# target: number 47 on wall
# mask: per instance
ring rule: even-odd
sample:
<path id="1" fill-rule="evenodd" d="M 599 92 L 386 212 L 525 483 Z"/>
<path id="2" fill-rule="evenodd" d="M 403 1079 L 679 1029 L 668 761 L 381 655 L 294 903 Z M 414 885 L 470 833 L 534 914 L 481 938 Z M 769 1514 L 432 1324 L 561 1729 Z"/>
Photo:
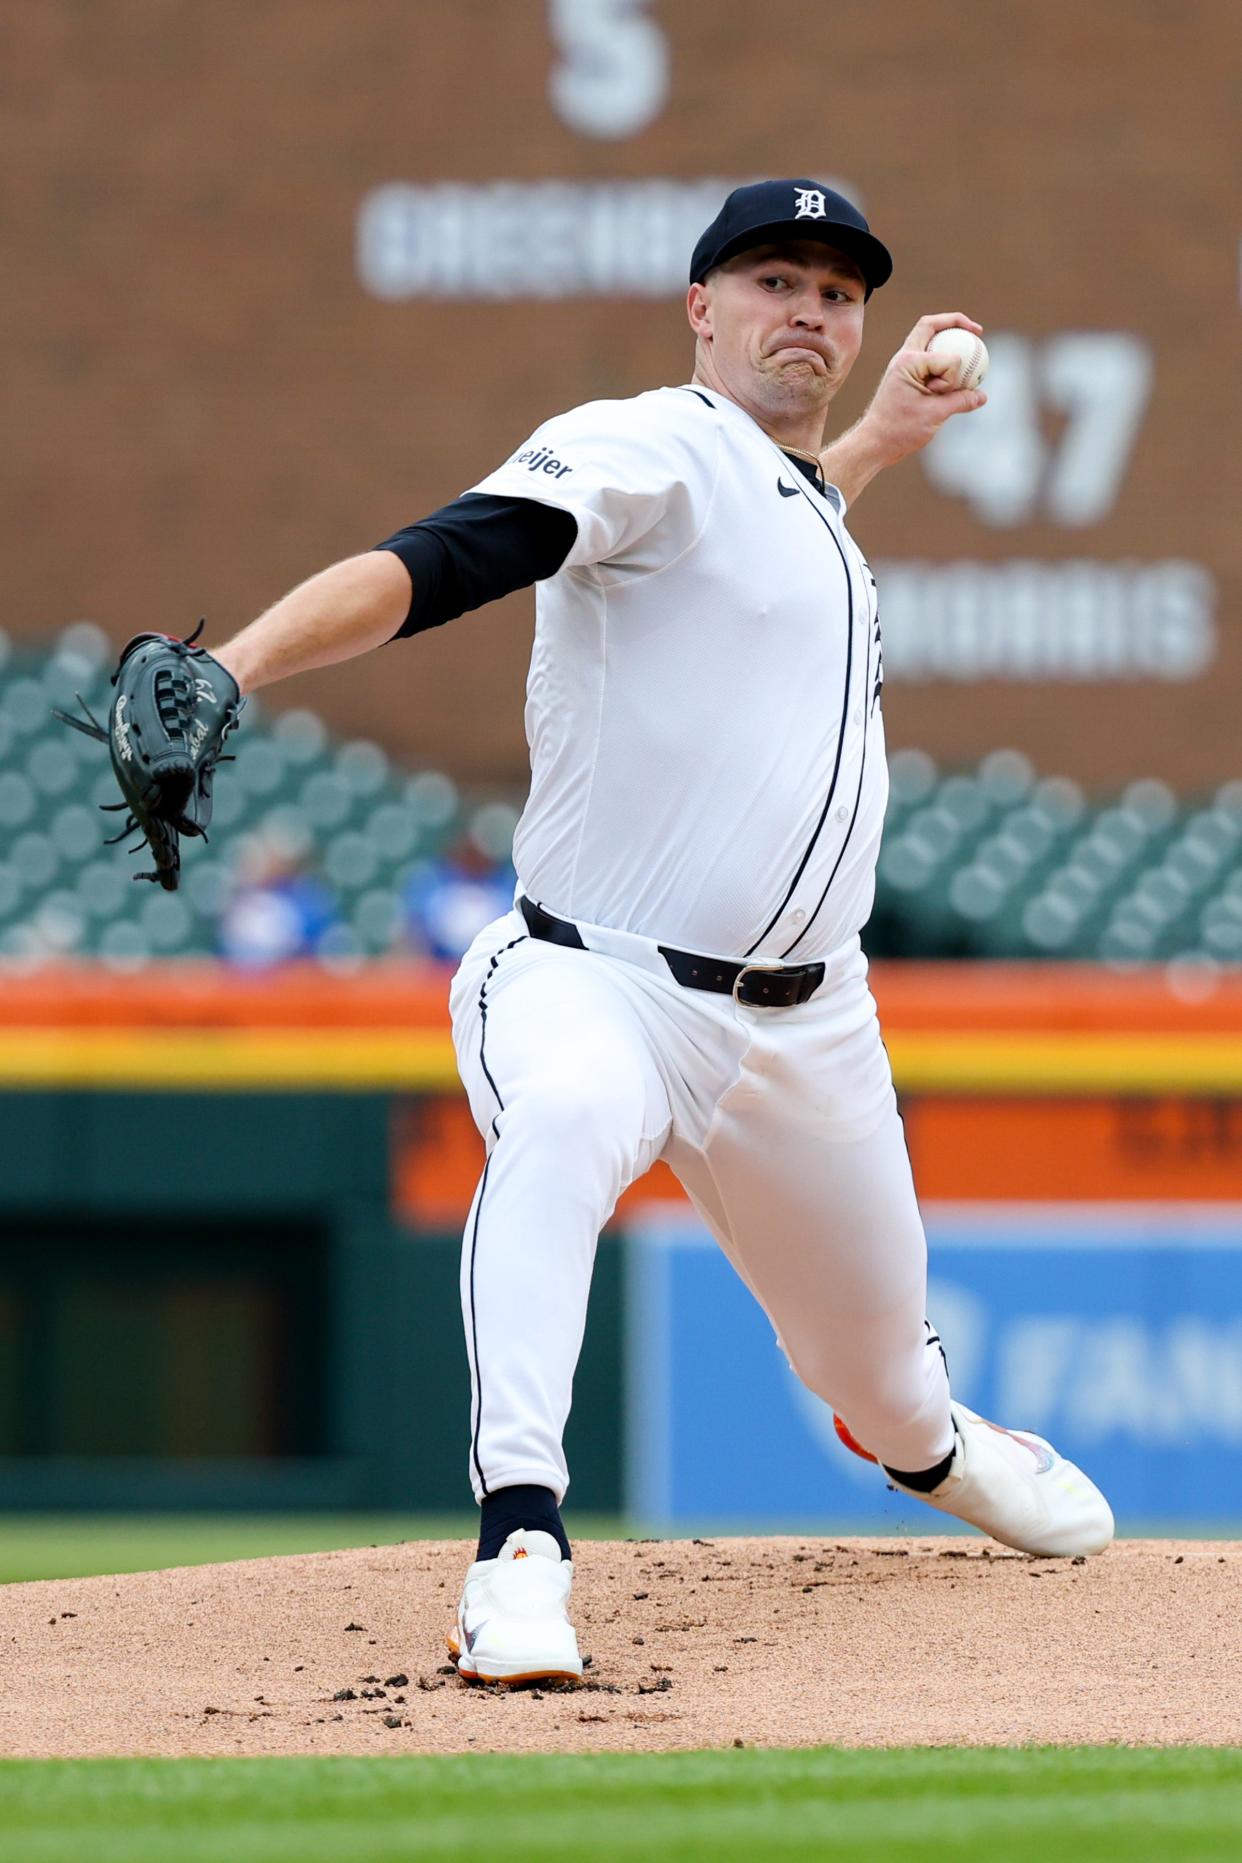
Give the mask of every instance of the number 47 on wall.
<path id="1" fill-rule="evenodd" d="M 1150 345 L 1130 332 L 1067 332 L 1036 340 L 1012 333 L 989 334 L 988 406 L 965 419 L 949 421 L 923 453 L 926 474 L 938 490 L 964 498 L 985 523 L 1004 528 L 1042 516 L 1064 526 L 1083 527 L 1098 521 L 1114 508 L 1149 397 L 1153 370 Z"/>

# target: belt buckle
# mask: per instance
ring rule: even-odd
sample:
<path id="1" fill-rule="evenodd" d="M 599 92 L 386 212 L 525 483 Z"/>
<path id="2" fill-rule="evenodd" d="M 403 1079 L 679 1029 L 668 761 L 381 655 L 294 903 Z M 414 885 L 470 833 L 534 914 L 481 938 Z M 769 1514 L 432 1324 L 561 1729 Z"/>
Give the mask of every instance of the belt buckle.
<path id="1" fill-rule="evenodd" d="M 785 968 L 781 963 L 759 962 L 757 963 L 745 963 L 734 980 L 731 991 L 734 1002 L 740 1006 L 751 1006 L 762 1007 L 763 1005 L 748 1005 L 743 1003 L 739 995 L 739 989 L 748 974 L 754 972 L 762 974 L 782 974 Z"/>

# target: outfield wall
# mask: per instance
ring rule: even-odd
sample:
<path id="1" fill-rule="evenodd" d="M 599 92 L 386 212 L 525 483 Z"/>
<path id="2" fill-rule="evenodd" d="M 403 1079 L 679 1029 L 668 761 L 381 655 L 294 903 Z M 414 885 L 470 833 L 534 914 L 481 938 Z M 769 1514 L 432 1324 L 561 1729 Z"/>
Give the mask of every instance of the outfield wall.
<path id="1" fill-rule="evenodd" d="M 456 1508 L 466 1499 L 467 1376 L 457 1310 L 457 1240 L 482 1157 L 454 1076 L 440 971 L 383 965 L 346 977 L 307 967 L 255 978 L 187 964 L 126 977 L 85 966 L 41 970 L 0 987 L 0 1506 Z M 961 1396 L 1008 1420 L 1046 1431 L 1098 1472 L 1130 1519 L 1230 1523 L 1242 1516 L 1242 979 L 1031 966 L 875 966 L 874 975 L 932 1245 L 932 1306 Z M 603 1245 L 569 1436 L 576 1506 L 663 1522 L 892 1518 L 890 1500 L 833 1442 L 824 1411 L 793 1382 L 766 1323 L 692 1220 L 674 1182 L 660 1167 L 626 1195 Z"/>
<path id="2" fill-rule="evenodd" d="M 267 0 L 262 6 L 168 0 L 40 0 L 3 11 L 0 194 L 5 211 L 0 544 L 4 628 L 27 640 L 89 617 L 119 643 L 140 626 L 184 632 L 204 613 L 214 642 L 320 566 L 371 544 L 478 482 L 558 409 L 685 380 L 692 362 L 684 305 L 688 253 L 732 185 L 762 174 L 818 177 L 857 198 L 895 255 L 894 278 L 868 305 L 865 353 L 832 413 L 835 432 L 858 417 L 887 358 L 923 312 L 959 307 L 984 323 L 992 353 L 988 406 L 871 488 L 849 520 L 879 580 L 889 738 L 961 764 L 1005 744 L 1100 791 L 1146 773 L 1199 792 L 1235 775 L 1242 545 L 1231 498 L 1240 397 L 1235 141 L 1240 44 L 1234 0 L 1060 0 L 974 7 L 955 31 L 933 0 L 807 7 L 779 21 L 751 0 L 478 0 L 452 7 L 387 0 Z M 273 704 L 311 704 L 338 729 L 462 776 L 520 782 L 527 766 L 521 714 L 532 599 L 523 593 L 457 625 L 278 688 Z"/>
<path id="3" fill-rule="evenodd" d="M 945 1343 L 955 1395 L 983 1414 L 1044 1435 L 1099 1480 L 1123 1524 L 1234 1528 L 1242 1516 L 1242 1201 L 1231 1205 L 1083 1204 L 924 1205 L 931 1260 L 927 1308 Z M 804 1389 L 791 1370 L 770 1327 L 695 1217 L 669 1211 L 646 1216 L 631 1233 L 627 1322 L 627 1507 L 634 1517 L 674 1533 L 715 1523 L 794 1527 L 816 1518 L 865 1530 L 927 1529 L 922 1507 L 886 1490 L 875 1469 L 840 1447 L 829 1408 Z"/>

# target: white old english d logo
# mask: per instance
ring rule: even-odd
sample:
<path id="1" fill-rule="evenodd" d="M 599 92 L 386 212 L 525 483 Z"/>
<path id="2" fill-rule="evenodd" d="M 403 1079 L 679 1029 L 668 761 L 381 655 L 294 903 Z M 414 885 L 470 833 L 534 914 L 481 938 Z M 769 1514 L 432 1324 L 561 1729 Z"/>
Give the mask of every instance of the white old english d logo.
<path id="1" fill-rule="evenodd" d="M 795 218 L 809 217 L 814 218 L 826 218 L 826 203 L 824 193 L 818 190 L 800 189 L 796 191 L 796 205 Z"/>

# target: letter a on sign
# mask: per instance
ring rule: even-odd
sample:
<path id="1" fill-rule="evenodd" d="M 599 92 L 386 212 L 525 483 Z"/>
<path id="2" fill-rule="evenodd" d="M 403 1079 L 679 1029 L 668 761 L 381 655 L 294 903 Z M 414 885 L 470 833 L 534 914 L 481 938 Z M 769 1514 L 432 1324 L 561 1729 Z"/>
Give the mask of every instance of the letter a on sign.
<path id="1" fill-rule="evenodd" d="M 796 208 L 795 217 L 826 218 L 826 204 L 824 194 L 819 190 L 799 189 L 796 193 Z"/>

